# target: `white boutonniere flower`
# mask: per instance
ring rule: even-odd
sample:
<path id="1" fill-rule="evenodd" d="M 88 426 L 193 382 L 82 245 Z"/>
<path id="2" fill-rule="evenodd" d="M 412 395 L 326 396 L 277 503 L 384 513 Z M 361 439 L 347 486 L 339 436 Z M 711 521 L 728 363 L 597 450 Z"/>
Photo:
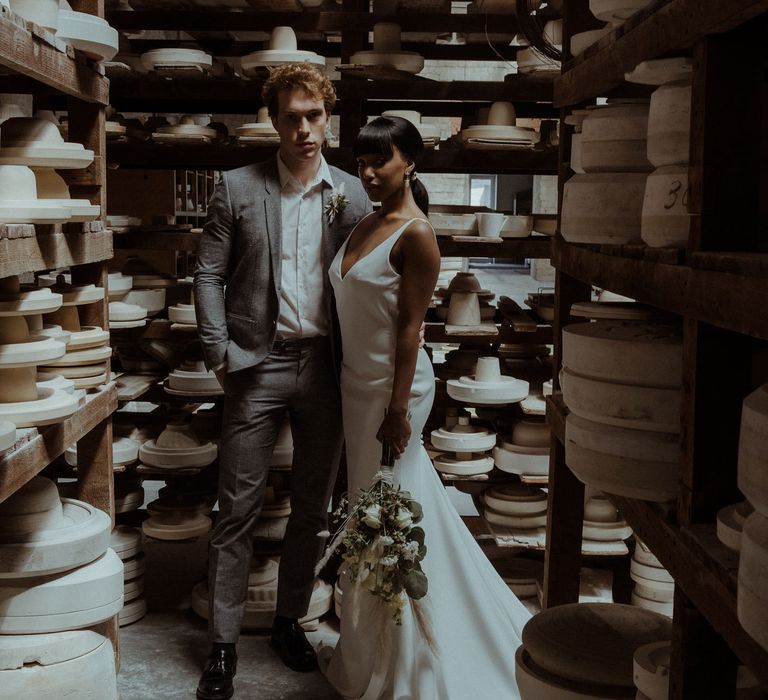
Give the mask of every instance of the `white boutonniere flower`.
<path id="1" fill-rule="evenodd" d="M 344 193 L 344 189 L 345 183 L 342 182 L 337 189 L 332 190 L 327 204 L 325 209 L 325 213 L 330 224 L 342 213 L 347 206 L 349 202 Z"/>

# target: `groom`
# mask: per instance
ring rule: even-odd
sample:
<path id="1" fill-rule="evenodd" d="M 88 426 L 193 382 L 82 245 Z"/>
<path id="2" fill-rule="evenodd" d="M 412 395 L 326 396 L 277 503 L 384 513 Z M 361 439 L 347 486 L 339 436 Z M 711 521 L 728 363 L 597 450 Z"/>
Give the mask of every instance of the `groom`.
<path id="1" fill-rule="evenodd" d="M 230 699 L 237 662 L 235 647 L 245 606 L 254 529 L 261 509 L 272 450 L 286 411 L 290 417 L 294 444 L 291 507 L 279 570 L 277 609 L 270 642 L 286 665 L 300 672 L 316 668 L 314 652 L 297 621 L 306 614 L 314 581 L 314 567 L 324 544 L 316 534 L 326 528 L 326 513 L 340 457 L 342 433 L 338 380 L 339 344 L 327 271 L 336 253 L 356 222 L 372 209 L 358 179 L 326 163 L 321 152 L 336 97 L 331 81 L 310 64 L 292 64 L 273 70 L 261 93 L 281 142 L 276 158 L 223 173 L 209 205 L 206 223 L 200 240 L 194 290 L 199 333 L 206 363 L 216 374 L 225 392 L 223 427 L 220 446 L 219 515 L 210 543 L 209 586 L 209 628 L 213 645 L 196 692 L 200 700 Z"/>

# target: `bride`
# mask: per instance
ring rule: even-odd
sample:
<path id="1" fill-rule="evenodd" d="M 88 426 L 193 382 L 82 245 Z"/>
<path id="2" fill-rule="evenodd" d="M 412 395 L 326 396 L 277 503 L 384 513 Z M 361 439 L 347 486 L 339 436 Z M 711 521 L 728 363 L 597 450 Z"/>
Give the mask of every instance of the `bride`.
<path id="1" fill-rule="evenodd" d="M 431 624 L 434 649 L 423 639 L 409 605 L 404 608 L 402 626 L 395 625 L 388 616 L 377 616 L 377 600 L 365 590 L 349 595 L 351 584 L 344 576 L 340 640 L 334 650 L 322 649 L 319 661 L 329 680 L 344 698 L 371 700 L 491 700 L 520 698 L 515 679 L 514 658 L 529 613 L 500 578 L 458 516 L 419 439 L 434 398 L 434 376 L 428 356 L 419 346 L 419 331 L 436 283 L 441 262 L 434 232 L 426 218 L 429 198 L 414 169 L 423 146 L 420 134 L 409 121 L 396 117 L 378 117 L 360 131 L 354 149 L 361 181 L 370 199 L 381 203 L 380 209 L 359 221 L 328 270 L 335 295 L 342 336 L 343 358 L 341 384 L 350 499 L 370 486 L 380 465 L 381 441 L 388 441 L 397 457 L 393 479 L 423 506 L 427 554 L 421 564 L 429 582 L 429 592 L 421 602 Z M 354 615 L 349 607 L 354 597 L 359 599 Z"/>

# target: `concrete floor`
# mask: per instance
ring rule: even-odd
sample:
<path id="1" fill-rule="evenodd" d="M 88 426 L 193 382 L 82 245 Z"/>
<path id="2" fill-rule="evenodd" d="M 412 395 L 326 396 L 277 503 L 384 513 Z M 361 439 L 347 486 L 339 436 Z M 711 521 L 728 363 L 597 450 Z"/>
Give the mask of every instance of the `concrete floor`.
<path id="1" fill-rule="evenodd" d="M 209 649 L 205 622 L 190 610 L 190 593 L 194 585 L 206 577 L 207 555 L 207 537 L 191 543 L 174 543 L 147 541 L 145 548 L 146 564 L 145 593 L 148 603 L 148 613 L 145 618 L 120 630 L 121 666 L 118 683 L 123 700 L 193 700 L 201 669 Z M 300 674 L 285 668 L 269 646 L 267 634 L 243 633 L 238 646 L 238 671 L 235 681 L 235 698 L 251 700 L 336 700 L 340 698 L 319 673 Z M 511 297 L 521 304 L 528 293 L 543 285 L 534 280 L 523 270 L 497 270 L 473 269 L 484 287 Z M 332 640 L 334 629 L 325 624 L 319 632 L 310 636 L 314 644 L 321 636 Z"/>
<path id="2" fill-rule="evenodd" d="M 206 576 L 207 556 L 207 537 L 191 543 L 167 543 L 149 540 L 145 544 L 146 569 L 145 590 L 149 611 L 143 619 L 120 630 L 121 664 L 118 685 L 123 700 L 193 700 L 201 670 L 209 650 L 206 622 L 190 610 L 190 594 L 192 587 Z M 235 680 L 236 698 L 243 700 L 338 700 L 338 696 L 318 672 L 305 674 L 295 673 L 284 666 L 269 646 L 267 634 L 243 633 L 238 644 L 238 672 Z M 333 629 L 326 627 L 325 636 L 332 636 Z"/>

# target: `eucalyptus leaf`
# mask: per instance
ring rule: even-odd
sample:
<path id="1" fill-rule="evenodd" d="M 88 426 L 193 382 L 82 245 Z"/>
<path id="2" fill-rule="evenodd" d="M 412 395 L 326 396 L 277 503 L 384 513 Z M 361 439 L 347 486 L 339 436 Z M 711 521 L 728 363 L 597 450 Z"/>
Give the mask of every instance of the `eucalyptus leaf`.
<path id="1" fill-rule="evenodd" d="M 421 504 L 411 499 L 408 503 L 408 507 L 412 514 L 413 521 L 416 522 L 420 521 L 423 517 L 423 510 Z"/>
<path id="2" fill-rule="evenodd" d="M 408 595 L 413 599 L 417 600 L 424 597 L 427 593 L 428 589 L 428 584 L 427 577 L 420 571 L 415 569 L 410 571 L 409 571 L 405 578 L 405 588 Z"/>

